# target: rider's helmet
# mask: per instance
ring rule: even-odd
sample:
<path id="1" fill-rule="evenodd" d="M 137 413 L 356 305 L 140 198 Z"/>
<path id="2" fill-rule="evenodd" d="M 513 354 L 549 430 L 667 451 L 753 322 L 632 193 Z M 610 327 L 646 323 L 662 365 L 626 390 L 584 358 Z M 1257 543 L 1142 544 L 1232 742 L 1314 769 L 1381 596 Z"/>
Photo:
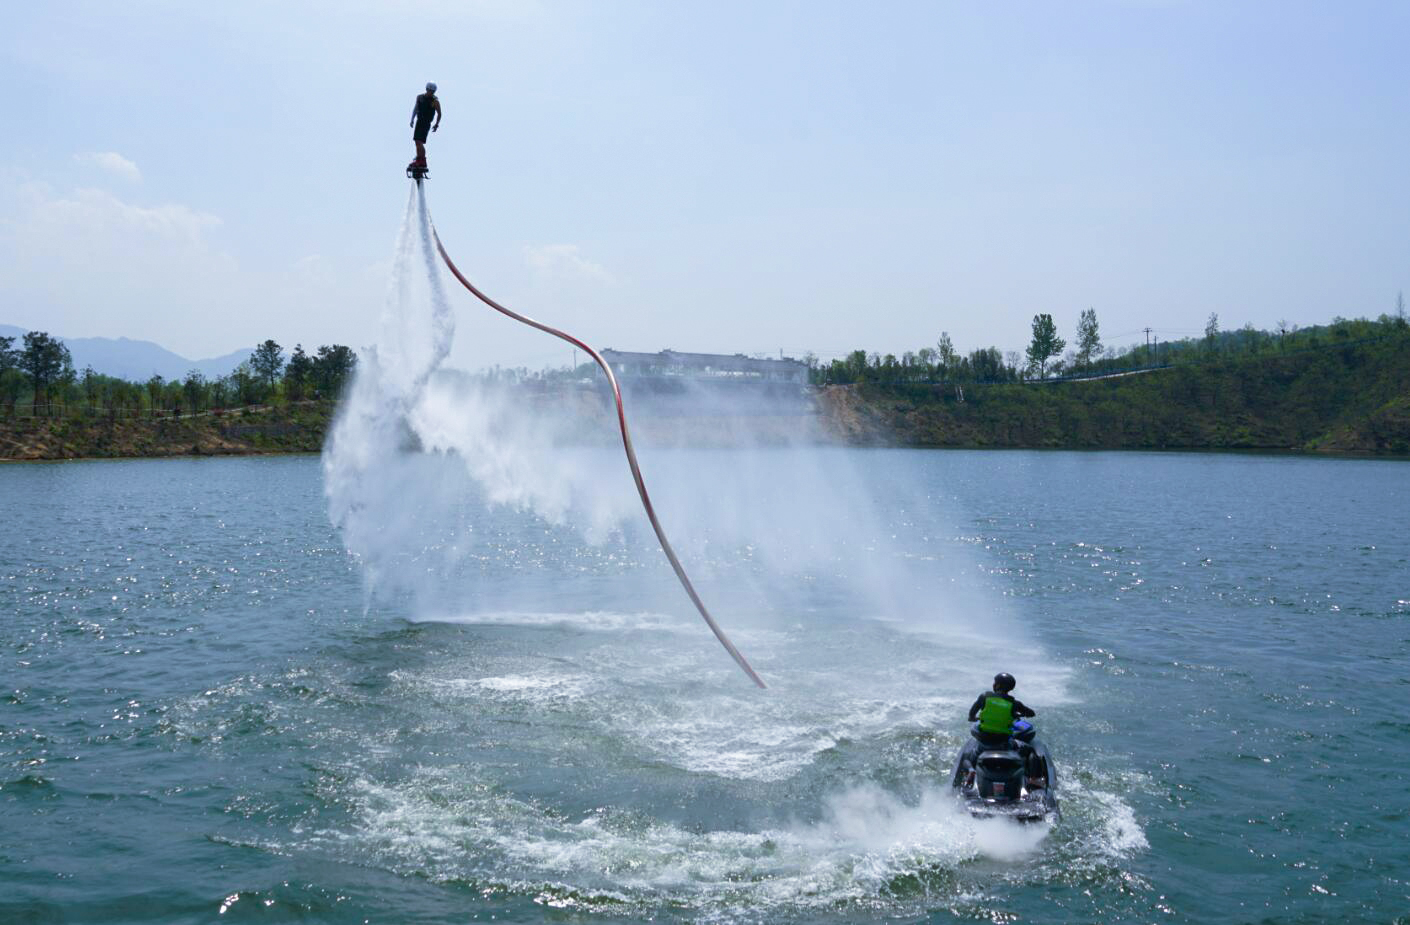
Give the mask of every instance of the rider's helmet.
<path id="1" fill-rule="evenodd" d="M 1012 675 L 1006 672 L 1001 672 L 994 677 L 993 688 L 996 692 L 1003 693 L 1007 693 L 1013 690 L 1016 685 L 1016 680 Z"/>
<path id="2" fill-rule="evenodd" d="M 437 91 L 437 85 L 433 82 L 428 82 L 425 87 L 426 91 L 433 93 Z"/>

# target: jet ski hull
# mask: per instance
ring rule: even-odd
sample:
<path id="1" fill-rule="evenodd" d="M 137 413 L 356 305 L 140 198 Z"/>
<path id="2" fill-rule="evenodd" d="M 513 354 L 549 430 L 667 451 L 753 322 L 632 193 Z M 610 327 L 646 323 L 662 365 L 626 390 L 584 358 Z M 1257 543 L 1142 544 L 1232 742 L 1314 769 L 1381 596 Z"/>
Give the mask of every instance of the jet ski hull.
<path id="1" fill-rule="evenodd" d="M 1021 744 L 1012 740 L 1006 746 L 992 747 L 972 738 L 961 751 L 957 759 L 952 777 L 952 787 L 968 812 L 977 818 L 1006 818 L 1021 822 L 1057 822 L 1060 818 L 1057 790 L 1057 772 L 1044 744 L 1035 738 Z"/>

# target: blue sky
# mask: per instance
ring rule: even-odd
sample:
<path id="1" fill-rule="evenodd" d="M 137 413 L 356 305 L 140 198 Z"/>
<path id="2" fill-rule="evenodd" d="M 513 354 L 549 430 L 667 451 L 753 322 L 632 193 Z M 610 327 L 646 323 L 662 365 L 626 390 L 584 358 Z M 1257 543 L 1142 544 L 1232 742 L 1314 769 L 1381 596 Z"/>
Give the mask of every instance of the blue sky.
<path id="1" fill-rule="evenodd" d="M 1201 330 L 1210 311 L 1228 328 L 1384 313 L 1410 281 L 1410 4 L 1395 2 L 824 3 L 636 2 L 169 3 L 12 3 L 0 41 L 0 321 L 69 335 L 150 338 L 191 357 L 220 354 L 259 340 L 364 345 L 373 341 L 407 189 L 411 100 L 428 78 L 439 83 L 446 121 L 431 141 L 429 200 L 443 237 L 463 269 L 500 300 L 612 348 L 837 354 L 856 347 L 901 353 L 950 332 L 958 347 L 1022 348 L 1033 313 L 1050 311 L 1069 340 L 1080 310 L 1094 306 L 1109 340 L 1130 343 L 1146 325 L 1169 337 Z M 564 364 L 571 354 L 458 296 L 458 366 Z"/>

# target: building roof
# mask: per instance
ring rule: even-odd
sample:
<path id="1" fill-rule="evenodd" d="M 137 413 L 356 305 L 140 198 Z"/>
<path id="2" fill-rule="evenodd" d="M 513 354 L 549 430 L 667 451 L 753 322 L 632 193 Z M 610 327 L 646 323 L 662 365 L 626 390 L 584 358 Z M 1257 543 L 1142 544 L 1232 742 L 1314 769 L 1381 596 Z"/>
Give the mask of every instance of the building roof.
<path id="1" fill-rule="evenodd" d="M 797 373 L 806 372 L 807 365 L 791 357 L 779 359 L 750 357 L 743 354 L 723 355 L 665 350 L 655 353 L 630 352 L 607 349 L 602 351 L 604 357 L 615 364 L 655 367 L 764 374 Z"/>

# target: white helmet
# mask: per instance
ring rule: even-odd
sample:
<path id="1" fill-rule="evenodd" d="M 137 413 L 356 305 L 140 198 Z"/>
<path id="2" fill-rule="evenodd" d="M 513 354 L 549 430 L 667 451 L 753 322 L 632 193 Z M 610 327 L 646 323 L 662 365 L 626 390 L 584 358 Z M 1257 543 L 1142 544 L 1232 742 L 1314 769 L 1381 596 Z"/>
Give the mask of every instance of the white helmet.
<path id="1" fill-rule="evenodd" d="M 425 87 L 426 91 L 434 93 L 437 89 L 437 85 L 433 82 L 428 82 Z"/>

